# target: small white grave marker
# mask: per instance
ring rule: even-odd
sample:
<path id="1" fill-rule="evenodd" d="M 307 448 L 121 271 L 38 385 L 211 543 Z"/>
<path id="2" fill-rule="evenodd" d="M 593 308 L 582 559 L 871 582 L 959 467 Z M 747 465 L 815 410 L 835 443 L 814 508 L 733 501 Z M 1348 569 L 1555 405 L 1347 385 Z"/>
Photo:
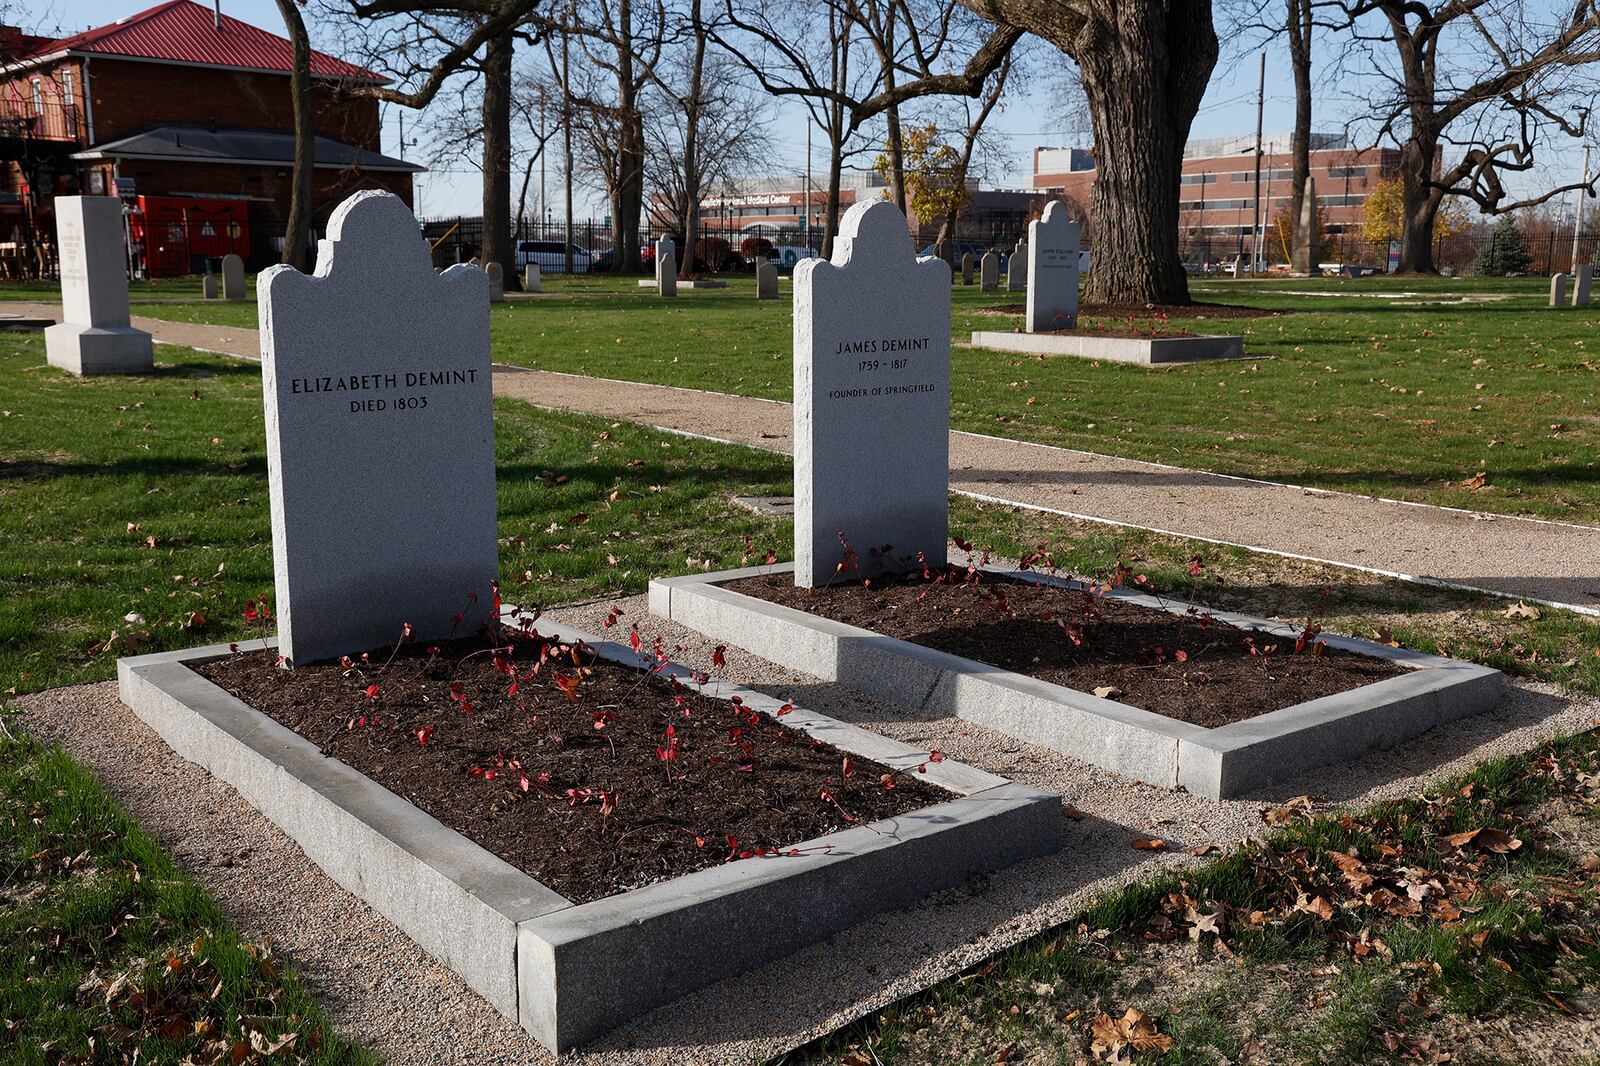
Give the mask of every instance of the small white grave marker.
<path id="1" fill-rule="evenodd" d="M 931 567 L 945 564 L 948 527 L 948 477 L 951 277 L 949 265 L 937 257 L 917 259 L 904 215 L 888 200 L 855 203 L 843 217 L 831 260 L 807 259 L 796 266 L 794 277 L 794 392 L 796 584 L 807 588 L 896 568 L 900 560 L 921 555 Z M 855 554 L 856 566 L 839 573 L 846 554 L 841 534 Z"/>
<path id="2" fill-rule="evenodd" d="M 540 266 L 536 263 L 530 262 L 525 266 L 524 281 L 524 290 L 529 293 L 538 293 L 542 291 L 542 280 Z"/>
<path id="3" fill-rule="evenodd" d="M 658 289 L 660 288 L 664 262 L 670 257 L 673 262 L 675 271 L 676 257 L 676 249 L 674 239 L 669 235 L 664 235 L 655 242 L 654 270 Z"/>
<path id="4" fill-rule="evenodd" d="M 436 275 L 427 246 L 406 203 L 388 192 L 363 191 L 344 201 L 332 214 L 311 277 L 279 264 L 258 277 L 265 418 L 280 653 L 294 666 L 395 642 L 409 622 L 418 641 L 472 634 L 488 617 L 498 568 L 487 277 L 482 269 L 460 264 Z"/>
<path id="5" fill-rule="evenodd" d="M 1028 256 L 1026 239 L 1019 239 L 1007 264 L 1007 291 L 1025 291 Z"/>
<path id="6" fill-rule="evenodd" d="M 202 276 L 202 300 L 220 300 L 220 290 L 217 275 L 207 273 Z"/>
<path id="7" fill-rule="evenodd" d="M 1029 333 L 1076 328 L 1078 311 L 1080 224 L 1070 218 L 1066 206 L 1059 201 L 1052 200 L 1046 206 L 1041 219 L 1028 223 L 1028 267 L 1026 328 Z"/>
<path id="8" fill-rule="evenodd" d="M 486 265 L 484 269 L 489 281 L 489 291 L 488 298 L 491 303 L 504 302 L 504 279 L 503 268 L 499 262 L 492 261 Z"/>
<path id="9" fill-rule="evenodd" d="M 658 294 L 663 297 L 675 297 L 677 293 L 677 270 L 674 253 L 669 244 L 664 254 L 658 254 L 657 260 L 658 274 Z"/>
<path id="10" fill-rule="evenodd" d="M 1564 306 L 1566 299 L 1567 277 L 1565 273 L 1558 272 L 1553 275 L 1551 279 L 1549 298 L 1549 306 L 1558 308 Z"/>
<path id="11" fill-rule="evenodd" d="M 991 249 L 984 254 L 980 262 L 980 290 L 986 292 L 991 292 L 999 290 L 999 256 Z"/>
<path id="12" fill-rule="evenodd" d="M 1593 273 L 1593 264 L 1581 264 L 1576 269 L 1572 297 L 1572 307 L 1579 307 L 1587 306 L 1590 301 Z"/>
<path id="13" fill-rule="evenodd" d="M 63 301 L 63 322 L 45 328 L 47 363 L 78 375 L 148 371 L 153 369 L 152 339 L 148 333 L 131 327 L 130 319 L 122 205 L 118 198 L 102 196 L 61 196 L 54 198 L 59 266 Z"/>
<path id="14" fill-rule="evenodd" d="M 222 259 L 222 290 L 223 298 L 230 301 L 242 301 L 246 297 L 244 264 L 240 255 L 230 253 Z"/>

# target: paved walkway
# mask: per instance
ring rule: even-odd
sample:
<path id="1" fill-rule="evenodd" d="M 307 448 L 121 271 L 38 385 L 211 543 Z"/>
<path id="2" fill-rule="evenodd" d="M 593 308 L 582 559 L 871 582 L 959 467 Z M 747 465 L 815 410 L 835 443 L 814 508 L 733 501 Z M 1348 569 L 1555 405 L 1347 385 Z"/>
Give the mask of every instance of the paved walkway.
<path id="1" fill-rule="evenodd" d="M 970 496 L 1084 519 L 1143 528 L 1430 583 L 1463 587 L 1564 606 L 1600 616 L 1600 528 L 1398 502 L 1215 474 L 956 431 L 951 434 L 951 487 Z M 788 403 L 698 391 L 496 366 L 495 393 L 550 408 L 594 414 L 783 453 L 791 452 L 792 415 Z M 259 357 L 255 330 L 176 323 L 140 317 L 133 322 L 160 341 L 251 358 Z M 45 315 L 59 312 L 58 306 L 7 302 L 6 309 Z"/>

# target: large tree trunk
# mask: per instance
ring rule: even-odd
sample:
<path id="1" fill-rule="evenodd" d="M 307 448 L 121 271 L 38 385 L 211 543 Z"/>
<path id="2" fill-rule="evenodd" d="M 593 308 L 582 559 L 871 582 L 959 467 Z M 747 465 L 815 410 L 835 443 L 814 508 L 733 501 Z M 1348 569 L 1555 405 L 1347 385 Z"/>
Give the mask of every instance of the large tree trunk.
<path id="1" fill-rule="evenodd" d="M 686 252 L 680 265 L 680 276 L 687 277 L 694 267 L 694 252 L 695 234 L 699 224 L 699 208 L 701 193 L 697 154 L 700 116 L 702 107 L 702 88 L 707 37 L 703 24 L 701 0 L 691 0 L 691 19 L 695 41 L 692 56 L 683 153 L 683 179 L 684 201 L 682 215 Z"/>
<path id="2" fill-rule="evenodd" d="M 483 228 L 482 263 L 498 262 L 502 268 L 504 285 L 508 290 L 518 287 L 510 214 L 511 119 L 511 82 L 514 38 L 508 33 L 489 39 L 484 62 L 484 90 L 482 103 L 483 141 L 482 177 Z"/>
<path id="3" fill-rule="evenodd" d="M 1312 21 L 1311 0 L 1287 0 L 1286 25 L 1295 91 L 1295 122 L 1291 140 L 1292 170 L 1292 190 L 1290 218 L 1297 222 L 1301 216 L 1303 198 L 1310 173 L 1309 150 L 1312 121 L 1311 57 Z"/>
<path id="4" fill-rule="evenodd" d="M 1398 274 L 1437 274 L 1433 256 L 1433 234 L 1435 218 L 1443 194 L 1430 186 L 1434 162 L 1437 155 L 1437 138 L 1414 128 L 1412 135 L 1401 148 L 1399 170 L 1402 186 L 1402 248 Z"/>
<path id="5" fill-rule="evenodd" d="M 634 51 L 632 13 L 632 0 L 617 0 L 617 73 L 618 89 L 617 112 L 617 174 L 611 197 L 614 248 L 618 250 L 618 269 L 628 273 L 641 271 L 639 231 L 643 208 L 645 138 L 643 117 L 639 109 L 638 88 L 634 73 Z"/>
<path id="6" fill-rule="evenodd" d="M 835 236 L 838 230 L 841 217 L 841 192 L 843 145 L 839 135 L 833 135 L 830 144 L 829 175 L 825 202 L 824 221 L 824 233 L 821 255 L 823 259 L 831 259 Z"/>
<path id="7" fill-rule="evenodd" d="M 292 96 L 295 138 L 290 207 L 281 261 L 303 271 L 308 267 L 309 236 L 312 217 L 315 140 L 312 103 L 312 82 L 310 66 L 310 45 L 304 22 L 294 0 L 277 0 L 277 5 L 290 35 L 292 58 L 290 90 Z"/>

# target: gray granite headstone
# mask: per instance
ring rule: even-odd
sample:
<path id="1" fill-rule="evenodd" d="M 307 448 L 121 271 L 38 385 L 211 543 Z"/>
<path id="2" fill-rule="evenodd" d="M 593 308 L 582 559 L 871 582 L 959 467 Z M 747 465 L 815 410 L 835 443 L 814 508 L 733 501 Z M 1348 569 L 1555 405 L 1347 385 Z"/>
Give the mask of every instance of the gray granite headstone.
<path id="1" fill-rule="evenodd" d="M 776 266 L 770 262 L 763 262 L 758 265 L 756 270 L 757 292 L 758 300 L 775 300 L 779 298 L 778 274 Z"/>
<path id="2" fill-rule="evenodd" d="M 1593 264 L 1582 264 L 1577 267 L 1574 283 L 1572 298 L 1572 307 L 1586 307 L 1590 301 L 1593 272 Z"/>
<path id="3" fill-rule="evenodd" d="M 489 302 L 493 303 L 504 302 L 503 268 L 499 262 L 490 262 L 484 268 L 489 281 Z"/>
<path id="4" fill-rule="evenodd" d="M 539 264 L 531 262 L 525 265 L 524 282 L 524 290 L 529 293 L 538 293 L 542 291 L 542 276 Z"/>
<path id="5" fill-rule="evenodd" d="M 661 283 L 663 264 L 669 256 L 676 264 L 676 249 L 674 239 L 669 235 L 664 235 L 656 240 L 655 247 L 654 267 L 657 285 L 659 290 Z"/>
<path id="6" fill-rule="evenodd" d="M 230 253 L 222 258 L 222 291 L 224 299 L 232 301 L 242 301 L 246 297 L 244 264 L 242 258 L 236 254 Z"/>
<path id="7" fill-rule="evenodd" d="M 154 369 L 151 335 L 131 327 L 122 205 L 118 198 L 102 196 L 58 196 L 53 200 L 63 304 L 63 321 L 44 330 L 48 364 L 81 375 L 140 372 Z"/>
<path id="8" fill-rule="evenodd" d="M 1567 274 L 1558 272 L 1552 276 L 1550 285 L 1549 302 L 1549 307 L 1563 307 L 1566 301 L 1566 292 Z"/>
<path id="9" fill-rule="evenodd" d="M 279 651 L 293 666 L 394 643 L 409 622 L 418 641 L 471 634 L 488 618 L 498 568 L 487 275 L 480 268 L 460 264 L 436 275 L 426 242 L 405 202 L 387 192 L 363 190 L 335 209 L 319 247 L 314 276 L 280 264 L 258 275 L 258 294 Z"/>
<path id="10" fill-rule="evenodd" d="M 794 277 L 794 395 L 796 584 L 808 588 L 859 575 L 853 566 L 840 574 L 847 539 L 863 577 L 921 553 L 931 567 L 945 563 L 948 526 L 948 483 L 951 281 L 949 265 L 937 257 L 917 259 L 904 215 L 888 200 L 855 203 L 843 217 L 830 260 L 806 259 L 796 266 Z"/>
<path id="11" fill-rule="evenodd" d="M 970 286 L 973 282 L 974 268 L 973 254 L 969 251 L 963 253 L 960 262 L 961 270 L 962 284 Z"/>
<path id="12" fill-rule="evenodd" d="M 677 270 L 674 253 L 669 242 L 666 251 L 662 254 L 658 254 L 657 259 L 658 277 L 657 282 L 659 295 L 663 297 L 675 297 L 677 293 Z"/>
<path id="13" fill-rule="evenodd" d="M 1019 239 L 1007 266 L 1007 291 L 1024 291 L 1026 287 L 1027 258 L 1027 243 L 1025 239 Z"/>
<path id="14" fill-rule="evenodd" d="M 1041 219 L 1028 223 L 1028 264 L 1026 332 L 1034 332 L 1076 328 L 1078 311 L 1080 224 L 1070 218 L 1067 207 L 1059 201 L 1052 200 L 1046 206 Z"/>
<path id="15" fill-rule="evenodd" d="M 992 249 L 983 255 L 979 265 L 980 287 L 981 291 L 988 292 L 999 291 L 999 257 Z"/>
<path id="16" fill-rule="evenodd" d="M 202 299 L 207 300 L 219 300 L 221 292 L 217 275 L 207 273 L 202 276 Z"/>

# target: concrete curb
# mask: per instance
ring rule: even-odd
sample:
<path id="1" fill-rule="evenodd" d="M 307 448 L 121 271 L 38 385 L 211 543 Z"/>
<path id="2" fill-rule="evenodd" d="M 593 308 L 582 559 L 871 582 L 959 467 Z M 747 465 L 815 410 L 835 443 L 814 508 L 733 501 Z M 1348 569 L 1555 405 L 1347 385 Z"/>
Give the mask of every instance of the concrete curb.
<path id="1" fill-rule="evenodd" d="M 1026 333 L 1006 331 L 976 331 L 971 334 L 971 346 L 980 348 L 1043 355 L 1062 355 L 1151 366 L 1158 365 L 1245 358 L 1240 335 L 1216 335 L 1134 338 L 1097 336 L 1092 333 Z"/>
<path id="2" fill-rule="evenodd" d="M 906 770 L 925 764 L 924 779 L 955 794 L 946 802 L 795 845 L 797 854 L 735 862 L 581 905 L 570 901 L 195 673 L 190 666 L 230 655 L 227 644 L 118 660 L 120 698 L 177 752 L 228 783 L 279 827 L 339 884 L 366 901 L 549 1049 L 562 1052 L 689 992 L 812 944 L 879 912 L 913 904 L 933 892 L 958 886 L 973 876 L 1058 850 L 1064 831 L 1059 798 L 949 760 L 927 764 L 927 752 L 797 707 L 783 722 L 859 756 Z M 745 706 L 773 717 L 781 702 L 735 685 L 695 682 L 690 672 L 671 665 L 662 671 L 714 698 L 740 697 Z M 638 667 L 633 650 L 566 627 L 541 623 L 541 630 L 567 641 L 588 641 L 605 659 Z"/>
<path id="3" fill-rule="evenodd" d="M 1392 661 L 1415 672 L 1209 730 L 1116 702 L 731 591 L 720 584 L 745 577 L 792 572 L 791 564 L 653 580 L 649 588 L 650 611 L 784 666 L 885 699 L 982 724 L 1003 733 L 1163 787 L 1180 787 L 1212 799 L 1231 798 L 1319 767 L 1351 760 L 1420 734 L 1441 723 L 1487 710 L 1500 700 L 1504 677 L 1490 668 L 1327 633 L 1322 637 L 1330 646 Z M 1294 639 L 1297 628 L 1230 612 L 1211 612 L 1214 619 Z M 1115 588 L 1111 596 L 1154 609 L 1183 614 L 1190 605 Z M 988 568 L 1027 580 L 1076 587 L 1066 579 Z"/>

